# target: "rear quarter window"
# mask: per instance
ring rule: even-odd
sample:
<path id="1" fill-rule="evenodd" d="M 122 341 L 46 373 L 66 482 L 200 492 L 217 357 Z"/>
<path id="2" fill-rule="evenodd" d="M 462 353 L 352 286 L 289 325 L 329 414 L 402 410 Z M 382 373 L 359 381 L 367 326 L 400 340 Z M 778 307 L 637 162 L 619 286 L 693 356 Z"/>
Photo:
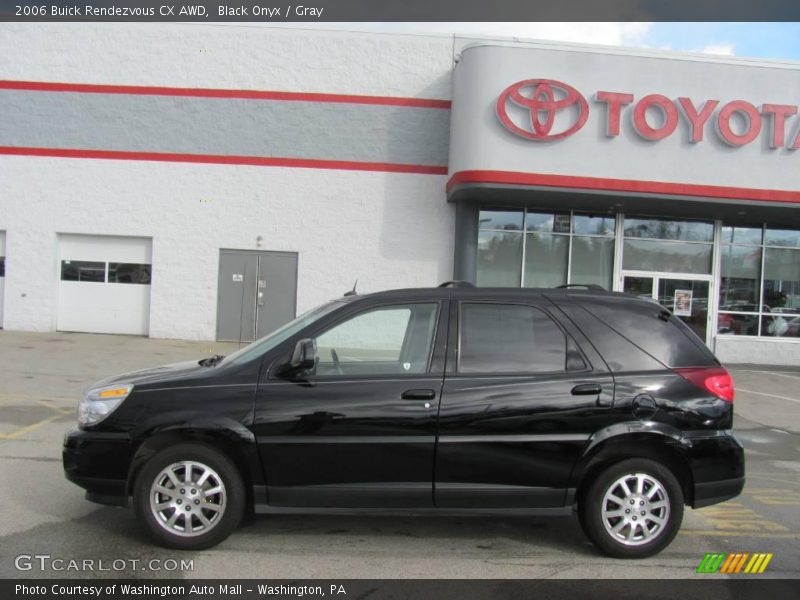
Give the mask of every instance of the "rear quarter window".
<path id="1" fill-rule="evenodd" d="M 697 336 L 677 317 L 659 318 L 670 313 L 654 302 L 624 298 L 606 297 L 578 298 L 579 303 L 593 316 L 643 351 L 663 364 L 670 367 L 682 367 L 714 365 L 718 363 L 713 354 Z"/>

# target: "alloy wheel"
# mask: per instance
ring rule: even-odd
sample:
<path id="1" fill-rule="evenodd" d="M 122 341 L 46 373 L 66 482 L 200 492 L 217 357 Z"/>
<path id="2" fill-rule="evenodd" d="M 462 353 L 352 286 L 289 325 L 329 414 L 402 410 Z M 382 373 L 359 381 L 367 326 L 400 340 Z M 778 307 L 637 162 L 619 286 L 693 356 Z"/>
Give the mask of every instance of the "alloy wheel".
<path id="1" fill-rule="evenodd" d="M 183 537 L 193 537 L 205 534 L 215 527 L 221 520 L 226 510 L 227 496 L 225 484 L 216 471 L 208 466 L 196 461 L 181 461 L 169 465 L 160 471 L 153 481 L 150 491 L 150 508 L 159 526 L 171 534 Z"/>
<path id="2" fill-rule="evenodd" d="M 606 489 L 600 509 L 602 522 L 606 531 L 614 540 L 627 546 L 636 546 L 652 542 L 665 531 L 670 515 L 670 501 L 665 486 L 652 475 L 644 473 L 628 473 L 617 479 Z"/>

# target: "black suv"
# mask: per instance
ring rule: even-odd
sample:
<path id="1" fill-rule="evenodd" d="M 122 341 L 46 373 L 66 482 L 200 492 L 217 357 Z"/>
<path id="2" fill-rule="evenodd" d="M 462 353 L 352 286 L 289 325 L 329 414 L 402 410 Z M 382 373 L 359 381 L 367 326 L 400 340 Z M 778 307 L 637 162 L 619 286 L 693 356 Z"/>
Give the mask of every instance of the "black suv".
<path id="1" fill-rule="evenodd" d="M 704 344 L 682 321 L 653 301 L 597 290 L 443 287 L 347 296 L 319 307 L 231 355 L 134 372 L 102 381 L 88 391 L 79 409 L 80 427 L 65 434 L 63 458 L 67 478 L 86 489 L 89 501 L 132 507 L 155 541 L 171 548 L 202 549 L 222 541 L 235 529 L 246 510 L 261 513 L 331 512 L 506 515 L 577 514 L 585 533 L 603 552 L 618 557 L 641 558 L 661 551 L 678 533 L 685 504 L 697 508 L 735 497 L 744 487 L 744 449 L 732 434 L 733 380 Z"/>

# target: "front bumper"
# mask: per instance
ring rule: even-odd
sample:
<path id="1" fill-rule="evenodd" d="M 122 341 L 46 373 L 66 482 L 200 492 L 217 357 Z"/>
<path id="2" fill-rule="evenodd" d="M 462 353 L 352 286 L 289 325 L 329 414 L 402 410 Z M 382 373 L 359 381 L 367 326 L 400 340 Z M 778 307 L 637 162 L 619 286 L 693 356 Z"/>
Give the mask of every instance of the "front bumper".
<path id="1" fill-rule="evenodd" d="M 127 505 L 128 492 L 127 479 L 132 456 L 132 444 L 127 434 L 88 431 L 73 427 L 65 433 L 62 454 L 63 465 L 66 478 L 86 490 L 86 499 L 104 504 Z"/>

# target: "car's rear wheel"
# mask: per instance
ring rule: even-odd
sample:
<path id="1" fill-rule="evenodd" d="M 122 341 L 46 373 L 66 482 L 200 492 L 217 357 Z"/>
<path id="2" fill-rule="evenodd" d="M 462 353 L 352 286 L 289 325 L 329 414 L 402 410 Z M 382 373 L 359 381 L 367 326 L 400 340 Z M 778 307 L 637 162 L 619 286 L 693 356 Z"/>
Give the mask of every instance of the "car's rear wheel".
<path id="1" fill-rule="evenodd" d="M 647 459 L 627 459 L 611 466 L 594 479 L 579 506 L 581 525 L 589 538 L 603 553 L 620 558 L 642 558 L 654 555 L 664 549 L 674 538 L 682 523 L 684 498 L 680 485 L 672 472 L 663 464 Z"/>
<path id="2" fill-rule="evenodd" d="M 144 465 L 135 482 L 133 504 L 138 518 L 150 536 L 160 545 L 176 549 L 197 550 L 210 547 L 224 540 L 238 525 L 243 515 L 245 506 L 245 491 L 239 471 L 227 457 L 208 445 L 196 443 L 182 443 L 158 452 Z"/>

